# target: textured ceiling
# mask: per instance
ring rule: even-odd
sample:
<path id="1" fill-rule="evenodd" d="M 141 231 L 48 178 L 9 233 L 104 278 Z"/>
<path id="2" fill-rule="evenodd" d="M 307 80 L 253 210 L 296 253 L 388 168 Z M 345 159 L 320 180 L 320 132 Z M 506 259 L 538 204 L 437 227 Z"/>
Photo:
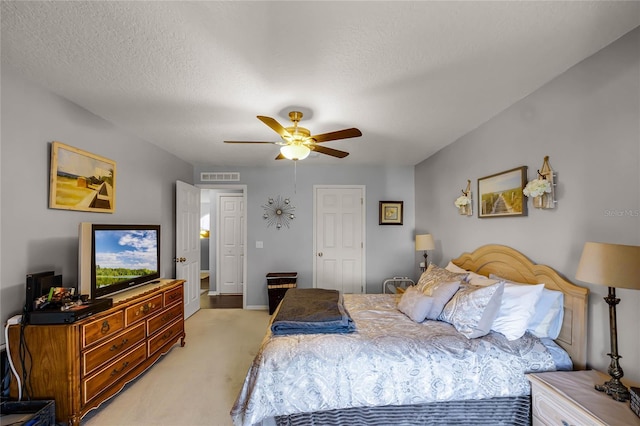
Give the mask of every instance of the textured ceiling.
<path id="1" fill-rule="evenodd" d="M 224 145 L 222 140 L 255 140 L 276 141 L 280 138 L 255 115 L 268 115 L 288 126 L 287 112 L 299 106 L 305 114 L 302 124 L 315 134 L 356 126 L 363 132 L 363 137 L 325 143 L 329 147 L 349 151 L 352 155 L 342 160 L 316 154 L 305 161 L 322 164 L 362 164 L 415 165 L 640 24 L 640 3 L 607 1 L 397 2 L 140 2 L 136 1 L 46 2 L 1 2 L 1 60 L 29 78 L 129 132 L 155 144 L 189 162 L 231 166 L 276 164 L 277 145 Z"/>

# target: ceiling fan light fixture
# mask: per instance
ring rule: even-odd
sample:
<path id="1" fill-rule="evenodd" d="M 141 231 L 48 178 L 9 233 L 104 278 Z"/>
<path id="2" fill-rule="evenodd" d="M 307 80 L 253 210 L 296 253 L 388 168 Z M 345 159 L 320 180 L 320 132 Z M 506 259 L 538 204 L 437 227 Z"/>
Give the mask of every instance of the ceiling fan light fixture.
<path id="1" fill-rule="evenodd" d="M 280 150 L 281 154 L 286 158 L 290 160 L 303 160 L 309 156 L 311 150 L 307 146 L 298 144 L 293 144 L 289 145 L 281 146 Z"/>

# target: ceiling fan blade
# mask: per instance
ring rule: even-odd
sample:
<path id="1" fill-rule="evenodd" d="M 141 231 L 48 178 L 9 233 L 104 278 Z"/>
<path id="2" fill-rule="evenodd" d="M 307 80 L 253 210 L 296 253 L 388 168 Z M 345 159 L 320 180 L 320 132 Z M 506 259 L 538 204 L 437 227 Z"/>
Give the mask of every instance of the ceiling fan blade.
<path id="1" fill-rule="evenodd" d="M 325 142 L 334 140 L 351 138 L 356 137 L 363 136 L 360 130 L 356 128 L 348 128 L 350 129 L 345 129 L 328 133 L 320 134 L 309 137 L 313 139 L 318 143 Z"/>
<path id="2" fill-rule="evenodd" d="M 274 159 L 277 160 L 283 160 L 287 158 L 285 157 L 284 157 L 281 153 Z"/>
<path id="3" fill-rule="evenodd" d="M 349 153 L 347 152 L 334 149 L 323 146 L 317 145 L 308 145 L 311 150 L 317 152 L 335 157 L 339 158 L 343 158 L 349 155 Z"/>
<path id="4" fill-rule="evenodd" d="M 282 137 L 291 137 L 291 134 L 281 125 L 274 119 L 270 117 L 262 116 L 257 116 L 257 118 L 272 129 Z"/>
<path id="5" fill-rule="evenodd" d="M 276 142 L 258 141 L 224 141 L 224 143 L 237 144 L 276 144 Z"/>

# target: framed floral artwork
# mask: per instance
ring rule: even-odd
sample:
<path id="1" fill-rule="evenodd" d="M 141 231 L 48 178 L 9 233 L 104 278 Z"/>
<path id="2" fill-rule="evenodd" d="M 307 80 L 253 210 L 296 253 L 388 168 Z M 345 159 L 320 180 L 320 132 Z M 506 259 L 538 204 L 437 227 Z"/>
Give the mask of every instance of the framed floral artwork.
<path id="1" fill-rule="evenodd" d="M 379 225 L 403 225 L 403 201 L 379 201 Z"/>
<path id="2" fill-rule="evenodd" d="M 110 213 L 115 212 L 116 163 L 111 160 L 56 141 L 51 144 L 51 163 L 49 208 L 95 212 Z"/>
<path id="3" fill-rule="evenodd" d="M 527 165 L 516 168 L 478 179 L 478 218 L 487 218 L 513 216 L 527 216 L 527 205 L 523 198 L 523 189 L 526 183 L 527 177 Z"/>

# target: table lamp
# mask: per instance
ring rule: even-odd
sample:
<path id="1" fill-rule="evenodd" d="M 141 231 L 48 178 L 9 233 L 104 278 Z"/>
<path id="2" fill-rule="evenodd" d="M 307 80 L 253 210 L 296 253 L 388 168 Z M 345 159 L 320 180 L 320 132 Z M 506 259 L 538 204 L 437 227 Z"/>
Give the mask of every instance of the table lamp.
<path id="1" fill-rule="evenodd" d="M 627 401 L 630 396 L 629 391 L 620 381 L 624 374 L 619 364 L 620 357 L 618 353 L 616 307 L 620 300 L 615 293 L 615 288 L 640 289 L 640 246 L 623 245 L 591 242 L 587 242 L 584 247 L 576 274 L 576 279 L 593 284 L 608 286 L 608 294 L 604 299 L 609 305 L 610 338 L 611 350 L 611 362 L 608 369 L 611 380 L 594 387 L 599 391 L 605 392 L 617 401 Z M 634 327 L 638 325 L 629 325 Z"/>
<path id="2" fill-rule="evenodd" d="M 416 235 L 415 242 L 415 247 L 416 251 L 423 251 L 424 263 L 420 267 L 423 272 L 428 266 L 427 259 L 428 255 L 426 251 L 435 249 L 435 246 L 433 238 L 431 234 L 424 234 L 420 235 Z"/>

